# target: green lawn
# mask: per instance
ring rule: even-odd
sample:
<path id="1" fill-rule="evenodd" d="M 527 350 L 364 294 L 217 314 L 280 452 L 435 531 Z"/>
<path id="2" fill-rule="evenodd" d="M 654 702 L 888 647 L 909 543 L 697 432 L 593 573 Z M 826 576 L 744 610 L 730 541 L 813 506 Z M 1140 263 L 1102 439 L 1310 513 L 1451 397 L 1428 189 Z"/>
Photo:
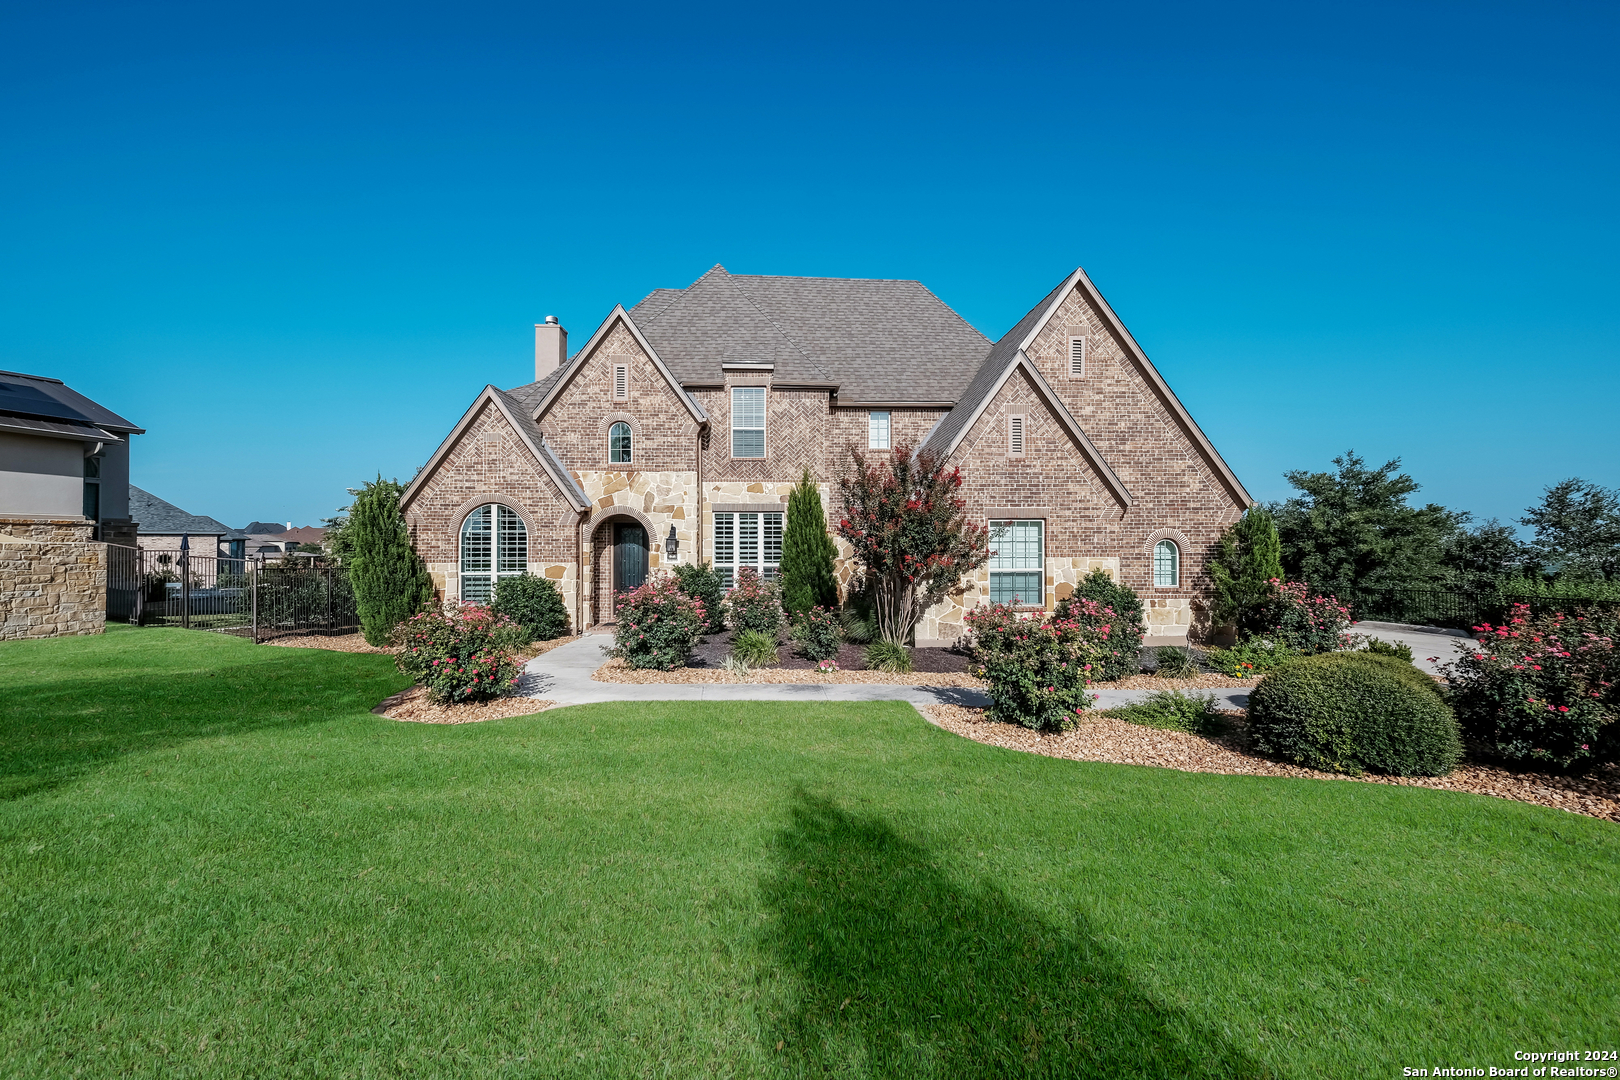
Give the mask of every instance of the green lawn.
<path id="1" fill-rule="evenodd" d="M 1518 803 L 1396 786 L 1197 775 L 1041 758 L 981 746 L 930 727 L 907 705 L 605 704 L 457 728 L 394 723 L 366 711 L 404 683 L 384 657 L 273 648 L 193 631 L 118 628 L 101 637 L 0 645 L 0 1076 L 774 1075 L 1399 1076 L 1402 1066 L 1511 1064 L 1512 1051 L 1620 1046 L 1620 831 L 1610 824 Z"/>

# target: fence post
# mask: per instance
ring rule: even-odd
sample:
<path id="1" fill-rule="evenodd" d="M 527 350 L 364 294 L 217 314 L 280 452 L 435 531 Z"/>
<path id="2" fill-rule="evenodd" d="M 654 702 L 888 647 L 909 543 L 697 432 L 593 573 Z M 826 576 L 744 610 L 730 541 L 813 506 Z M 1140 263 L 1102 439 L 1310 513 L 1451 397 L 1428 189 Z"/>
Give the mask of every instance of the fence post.
<path id="1" fill-rule="evenodd" d="M 190 585 L 189 562 L 189 550 L 185 544 L 187 538 L 183 536 L 179 560 L 181 577 L 182 619 L 182 628 L 190 629 Z"/>
<path id="2" fill-rule="evenodd" d="M 258 628 L 258 595 L 259 579 L 257 561 L 254 562 L 253 573 L 249 576 L 251 599 L 251 637 L 254 644 L 259 643 Z"/>
<path id="3" fill-rule="evenodd" d="M 146 586 L 143 570 L 143 562 L 141 550 L 137 547 L 133 554 L 134 565 L 135 599 L 133 607 L 133 620 L 136 627 L 143 626 L 144 597 Z"/>

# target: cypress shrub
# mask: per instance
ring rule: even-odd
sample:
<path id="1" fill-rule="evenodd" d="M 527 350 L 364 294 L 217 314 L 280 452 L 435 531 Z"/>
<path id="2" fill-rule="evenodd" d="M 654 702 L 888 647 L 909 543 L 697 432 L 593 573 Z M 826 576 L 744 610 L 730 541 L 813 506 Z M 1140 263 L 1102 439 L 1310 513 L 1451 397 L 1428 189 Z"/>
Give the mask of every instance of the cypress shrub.
<path id="1" fill-rule="evenodd" d="M 1241 635 L 1260 634 L 1266 608 L 1272 598 L 1272 581 L 1283 579 L 1280 539 L 1271 515 L 1264 507 L 1256 506 L 1250 508 L 1238 522 L 1223 533 L 1211 563 L 1214 591 L 1214 619 L 1217 624 L 1234 624 Z"/>
<path id="2" fill-rule="evenodd" d="M 525 637 L 525 642 L 546 641 L 567 635 L 570 622 L 566 605 L 556 584 L 548 579 L 525 574 L 497 579 L 491 608 L 495 613 L 506 616 L 521 627 Z"/>
<path id="3" fill-rule="evenodd" d="M 1393 657 L 1350 651 L 1300 658 L 1262 679 L 1250 698 L 1249 725 L 1257 748 L 1310 768 L 1354 774 L 1367 770 L 1393 775 L 1444 776 L 1460 759 L 1462 751 L 1457 722 L 1438 685 L 1410 664 Z"/>
<path id="4" fill-rule="evenodd" d="M 809 472 L 806 468 L 800 481 L 790 493 L 785 522 L 780 570 L 783 592 L 782 605 L 791 620 L 816 607 L 836 608 L 838 602 L 835 569 L 836 548 L 827 530 L 822 500 Z"/>
<path id="5" fill-rule="evenodd" d="M 344 537 L 351 554 L 347 563 L 363 633 L 368 644 L 379 647 L 388 643 L 395 628 L 406 619 L 430 606 L 434 590 L 426 567 L 411 545 L 409 531 L 399 507 L 403 486 L 395 480 L 385 481 L 379 476 L 356 491 Z"/>

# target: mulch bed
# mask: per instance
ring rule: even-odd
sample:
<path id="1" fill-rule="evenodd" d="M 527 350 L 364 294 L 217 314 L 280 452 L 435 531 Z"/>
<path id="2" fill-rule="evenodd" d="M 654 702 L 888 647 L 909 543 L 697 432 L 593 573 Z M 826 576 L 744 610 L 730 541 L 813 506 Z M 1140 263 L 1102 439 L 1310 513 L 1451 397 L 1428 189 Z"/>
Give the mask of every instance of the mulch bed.
<path id="1" fill-rule="evenodd" d="M 386 699 L 372 710 L 375 714 L 399 721 L 439 724 L 460 724 L 534 714 L 554 706 L 554 701 L 521 697 L 501 698 L 486 702 L 439 705 L 429 702 L 422 687 L 413 687 Z"/>
<path id="2" fill-rule="evenodd" d="M 308 648 L 357 653 L 390 654 L 397 652 L 394 646 L 375 647 L 368 644 L 359 632 L 340 635 L 289 635 L 260 642 L 262 644 L 296 648 Z M 578 637 L 564 637 L 548 641 L 535 643 L 518 652 L 520 660 L 526 661 L 560 646 L 575 641 Z"/>
<path id="3" fill-rule="evenodd" d="M 946 648 L 919 648 L 911 650 L 914 673 L 967 673 L 969 663 L 967 655 Z M 727 631 L 705 635 L 694 649 L 687 666 L 691 669 L 719 669 L 730 652 L 735 631 Z M 792 670 L 815 671 L 816 662 L 800 656 L 791 643 L 778 647 L 778 664 L 773 668 L 760 670 Z M 833 660 L 843 672 L 865 671 L 864 646 L 843 644 Z"/>
<path id="4" fill-rule="evenodd" d="M 1266 758 L 1252 750 L 1242 712 L 1226 713 L 1232 725 L 1226 735 L 1214 738 L 1138 725 L 1113 717 L 1090 715 L 1073 731 L 1049 736 L 1014 725 L 987 721 L 983 710 L 951 705 L 932 705 L 923 710 L 939 727 L 973 740 L 1000 747 L 1067 759 L 1162 767 L 1190 772 L 1344 780 L 1460 791 L 1538 804 L 1620 823 L 1620 766 L 1608 765 L 1577 776 L 1522 771 L 1479 760 L 1466 760 L 1446 777 L 1392 777 L 1369 774 L 1357 777 L 1321 772 Z"/>

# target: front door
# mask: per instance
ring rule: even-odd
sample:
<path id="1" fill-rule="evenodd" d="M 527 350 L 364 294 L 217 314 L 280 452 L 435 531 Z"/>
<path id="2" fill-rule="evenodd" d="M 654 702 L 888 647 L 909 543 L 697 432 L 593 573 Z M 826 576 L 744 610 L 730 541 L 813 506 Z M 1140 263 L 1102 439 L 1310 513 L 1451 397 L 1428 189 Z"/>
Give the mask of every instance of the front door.
<path id="1" fill-rule="evenodd" d="M 646 581 L 648 565 L 648 541 L 645 529 L 639 524 L 622 523 L 615 526 L 615 546 L 614 587 L 615 593 L 622 593 L 640 587 Z"/>

